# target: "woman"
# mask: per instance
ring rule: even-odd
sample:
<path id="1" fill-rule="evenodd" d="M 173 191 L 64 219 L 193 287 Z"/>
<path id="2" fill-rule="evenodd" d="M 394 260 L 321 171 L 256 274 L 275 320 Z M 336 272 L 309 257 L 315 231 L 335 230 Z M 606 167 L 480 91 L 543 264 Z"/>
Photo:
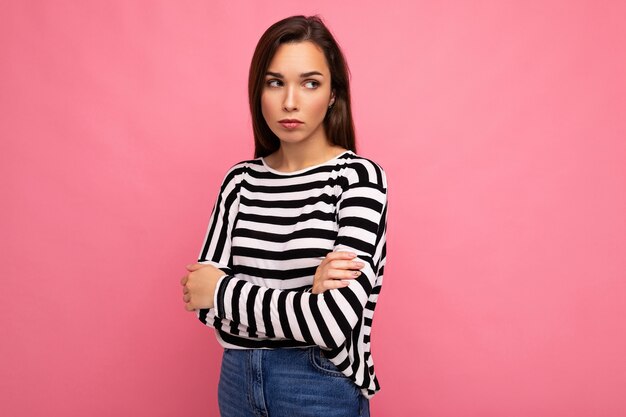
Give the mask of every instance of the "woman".
<path id="1" fill-rule="evenodd" d="M 200 320 L 213 328 L 224 350 L 218 392 L 221 416 L 369 416 L 369 399 L 379 390 L 370 349 L 370 335 L 373 313 L 382 282 L 386 250 L 387 181 L 381 166 L 356 154 L 347 65 L 338 45 L 319 17 L 292 16 L 275 23 L 263 34 L 255 50 L 249 74 L 249 96 L 255 142 L 255 159 L 240 162 L 226 172 L 197 264 L 188 265 L 188 273 L 181 281 L 187 310 L 196 311 Z"/>

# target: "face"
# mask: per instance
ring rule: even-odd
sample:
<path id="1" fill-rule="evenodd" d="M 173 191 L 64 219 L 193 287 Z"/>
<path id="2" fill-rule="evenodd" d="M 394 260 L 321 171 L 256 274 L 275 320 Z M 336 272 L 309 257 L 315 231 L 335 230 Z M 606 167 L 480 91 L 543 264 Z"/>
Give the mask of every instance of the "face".
<path id="1" fill-rule="evenodd" d="M 283 142 L 295 143 L 307 141 L 316 141 L 325 142 L 327 138 L 324 131 L 323 121 L 329 105 L 335 101 L 331 94 L 331 81 L 330 72 L 323 51 L 314 43 L 306 41 L 304 42 L 282 44 L 277 50 L 267 70 L 261 100 L 262 113 L 267 124 L 275 135 Z M 300 122 L 289 123 L 285 120 L 296 120 Z"/>

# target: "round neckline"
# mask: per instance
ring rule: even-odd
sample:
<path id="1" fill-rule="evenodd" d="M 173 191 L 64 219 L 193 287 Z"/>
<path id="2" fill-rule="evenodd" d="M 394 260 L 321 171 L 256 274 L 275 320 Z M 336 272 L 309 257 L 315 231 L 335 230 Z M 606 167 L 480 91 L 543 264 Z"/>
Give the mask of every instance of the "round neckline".
<path id="1" fill-rule="evenodd" d="M 349 153 L 354 153 L 349 149 L 344 151 L 332 158 L 319 164 L 318 164 L 298 170 L 294 171 L 279 171 L 272 168 L 266 163 L 264 157 L 259 157 L 264 167 L 270 172 L 274 173 L 278 175 L 294 175 L 298 174 L 329 164 L 334 161 L 338 159 L 342 156 Z"/>

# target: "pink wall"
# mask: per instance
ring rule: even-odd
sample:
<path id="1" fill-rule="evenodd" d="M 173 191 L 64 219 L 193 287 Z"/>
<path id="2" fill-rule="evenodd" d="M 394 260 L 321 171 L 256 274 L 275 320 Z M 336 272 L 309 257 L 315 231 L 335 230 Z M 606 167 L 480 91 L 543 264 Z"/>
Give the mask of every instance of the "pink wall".
<path id="1" fill-rule="evenodd" d="M 373 349 L 383 390 L 372 400 L 373 416 L 520 416 L 625 416 L 626 375 L 626 140 L 626 44 L 625 7 L 622 1 L 384 2 L 363 7 L 363 2 L 227 1 L 10 1 L 0 5 L 0 151 L 2 288 L 0 292 L 0 416 L 216 416 L 216 388 L 221 351 L 212 334 L 183 309 L 178 282 L 186 264 L 197 256 L 220 179 L 229 165 L 251 156 L 252 143 L 246 97 L 247 68 L 257 39 L 268 25 L 287 15 L 321 13 L 344 48 L 352 71 L 355 114 L 361 153 L 378 161 L 388 172 L 390 184 L 388 267 L 374 328 Z"/>

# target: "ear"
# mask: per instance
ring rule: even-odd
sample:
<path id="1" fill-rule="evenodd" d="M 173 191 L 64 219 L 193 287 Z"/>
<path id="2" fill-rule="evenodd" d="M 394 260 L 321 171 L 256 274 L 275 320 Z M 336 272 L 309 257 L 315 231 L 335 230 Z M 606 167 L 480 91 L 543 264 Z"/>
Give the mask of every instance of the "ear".
<path id="1" fill-rule="evenodd" d="M 331 92 L 331 98 L 329 104 L 329 106 L 333 105 L 335 101 L 335 96 L 334 92 L 335 91 Z"/>

